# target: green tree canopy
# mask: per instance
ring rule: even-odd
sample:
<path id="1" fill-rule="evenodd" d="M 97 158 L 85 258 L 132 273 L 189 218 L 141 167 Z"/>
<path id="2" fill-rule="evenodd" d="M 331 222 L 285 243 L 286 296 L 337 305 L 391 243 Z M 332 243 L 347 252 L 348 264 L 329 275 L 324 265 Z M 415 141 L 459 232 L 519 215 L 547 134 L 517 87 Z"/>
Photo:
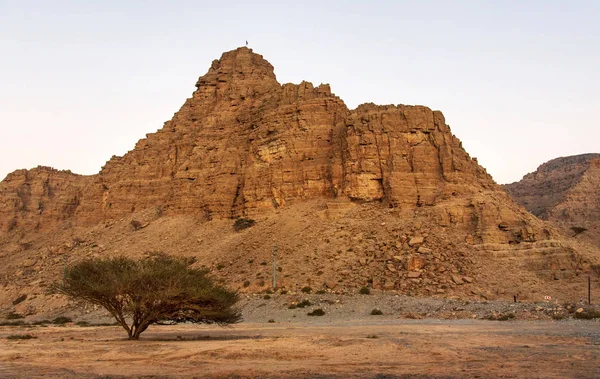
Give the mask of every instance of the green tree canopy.
<path id="1" fill-rule="evenodd" d="M 81 300 L 104 307 L 127 332 L 129 339 L 137 339 L 151 324 L 161 322 L 187 322 L 226 325 L 241 321 L 241 313 L 233 307 L 238 299 L 238 294 L 214 283 L 205 270 L 191 267 L 188 261 L 159 254 L 146 259 L 138 260 L 122 257 L 89 259 L 81 262 L 66 270 L 63 283 L 56 283 L 52 286 L 53 292 L 63 294 L 75 300 Z"/>

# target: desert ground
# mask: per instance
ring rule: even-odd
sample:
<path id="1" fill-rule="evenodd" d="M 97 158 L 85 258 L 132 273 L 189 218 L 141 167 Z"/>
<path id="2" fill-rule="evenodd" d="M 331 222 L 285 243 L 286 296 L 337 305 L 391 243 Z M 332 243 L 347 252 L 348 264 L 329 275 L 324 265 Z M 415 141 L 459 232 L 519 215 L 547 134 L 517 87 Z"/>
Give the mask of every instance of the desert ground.
<path id="1" fill-rule="evenodd" d="M 517 304 L 523 309 L 514 312 L 519 316 L 506 321 L 493 321 L 476 318 L 444 319 L 439 317 L 450 317 L 460 303 L 438 300 L 422 305 L 422 309 L 447 308 L 448 312 L 431 313 L 429 317 L 411 319 L 383 307 L 384 315 L 370 316 L 365 311 L 375 303 L 381 303 L 382 299 L 372 296 L 362 297 L 363 308 L 342 306 L 344 302 L 358 304 L 356 300 L 330 304 L 323 317 L 307 317 L 307 308 L 290 310 L 281 306 L 285 301 L 246 299 L 243 304 L 246 321 L 227 328 L 203 325 L 154 325 L 137 341 L 127 341 L 123 330 L 116 326 L 80 326 L 70 323 L 65 326 L 0 326 L 0 378 L 60 377 L 65 378 L 103 378 L 136 377 L 159 378 L 182 377 L 215 378 L 367 378 L 596 378 L 600 377 L 600 322 L 593 320 L 534 318 L 534 313 L 542 306 Z M 473 314 L 501 311 L 511 304 L 462 304 Z M 5 337 L 21 334 L 36 337 L 28 340 L 13 340 Z M 540 309 L 540 316 L 548 313 Z"/>

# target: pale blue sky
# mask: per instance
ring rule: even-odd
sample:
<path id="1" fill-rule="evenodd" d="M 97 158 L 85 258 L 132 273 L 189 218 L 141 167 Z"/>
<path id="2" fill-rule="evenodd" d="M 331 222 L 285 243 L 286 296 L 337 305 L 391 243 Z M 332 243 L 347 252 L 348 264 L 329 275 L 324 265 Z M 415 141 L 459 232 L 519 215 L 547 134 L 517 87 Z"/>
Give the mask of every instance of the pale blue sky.
<path id="1" fill-rule="evenodd" d="M 278 81 L 325 83 L 352 108 L 363 102 L 425 105 L 442 111 L 454 134 L 499 183 L 515 181 L 553 157 L 600 151 L 600 122 L 600 1 L 225 1 L 27 1 L 0 0 L 0 179 L 14 169 L 46 165 L 83 174 L 95 174 L 112 155 L 121 155 L 133 148 L 137 140 L 160 128 L 193 92 L 196 79 L 206 72 L 212 60 L 248 41 L 251 47 L 274 65 Z"/>

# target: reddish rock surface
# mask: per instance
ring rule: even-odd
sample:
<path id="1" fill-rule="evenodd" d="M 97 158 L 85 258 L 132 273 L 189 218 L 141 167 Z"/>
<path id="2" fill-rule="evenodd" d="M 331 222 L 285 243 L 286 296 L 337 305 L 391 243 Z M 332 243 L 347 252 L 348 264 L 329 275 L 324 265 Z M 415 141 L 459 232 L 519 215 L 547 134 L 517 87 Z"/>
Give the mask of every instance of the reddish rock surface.
<path id="1" fill-rule="evenodd" d="M 0 183 L 0 285 L 0 307 L 25 289 L 33 293 L 56 278 L 65 263 L 108 254 L 140 256 L 151 250 L 194 257 L 241 291 L 263 291 L 270 281 L 270 261 L 273 242 L 277 242 L 282 265 L 281 286 L 294 290 L 308 286 L 342 292 L 365 285 L 409 294 L 485 298 L 518 294 L 535 298 L 551 284 L 563 293 L 578 293 L 581 272 L 593 262 L 595 251 L 564 239 L 556 230 L 517 205 L 467 153 L 446 124 L 442 113 L 422 106 L 364 104 L 352 111 L 323 84 L 279 84 L 268 61 L 244 47 L 223 54 L 197 82 L 197 90 L 161 129 L 138 142 L 133 150 L 122 157 L 112 157 L 97 175 L 83 176 L 42 167 L 16 171 Z M 240 216 L 256 219 L 256 225 L 237 233 L 232 229 L 233 219 Z M 44 307 L 33 298 L 19 305 L 25 311 Z"/>

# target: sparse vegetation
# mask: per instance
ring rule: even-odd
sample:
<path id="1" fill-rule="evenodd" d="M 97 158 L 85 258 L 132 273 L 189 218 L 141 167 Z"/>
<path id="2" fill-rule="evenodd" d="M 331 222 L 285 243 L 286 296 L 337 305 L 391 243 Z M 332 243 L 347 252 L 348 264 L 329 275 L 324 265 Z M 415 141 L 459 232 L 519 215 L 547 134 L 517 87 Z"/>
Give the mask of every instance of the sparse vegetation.
<path id="1" fill-rule="evenodd" d="M 6 338 L 6 339 L 11 340 L 24 340 L 38 338 L 34 336 L 29 334 L 14 334 L 12 335 L 8 335 Z"/>
<path id="2" fill-rule="evenodd" d="M 514 313 L 507 312 L 509 313 L 498 313 L 500 314 L 493 313 L 489 315 L 483 317 L 483 319 L 495 321 L 507 321 L 516 317 Z"/>
<path id="3" fill-rule="evenodd" d="M 320 290 L 319 290 L 315 293 L 318 294 L 326 294 L 327 292 L 326 290 L 322 289 Z"/>
<path id="4" fill-rule="evenodd" d="M 269 318 L 268 323 L 275 323 L 275 320 L 274 319 L 270 319 Z"/>
<path id="5" fill-rule="evenodd" d="M 25 325 L 25 322 L 22 320 L 19 320 L 15 321 L 6 321 L 0 322 L 0 326 L 21 326 Z"/>
<path id="6" fill-rule="evenodd" d="M 63 283 L 54 283 L 51 288 L 53 292 L 66 295 L 72 299 L 85 301 L 105 307 L 116 320 L 127 332 L 129 339 L 137 340 L 141 334 L 152 324 L 168 321 L 172 323 L 186 322 L 224 325 L 239 322 L 242 314 L 232 306 L 238 299 L 237 293 L 215 284 L 205 269 L 191 268 L 187 261 L 160 254 L 137 261 L 126 257 L 100 258 L 85 260 L 66 270 Z"/>
<path id="7" fill-rule="evenodd" d="M 588 230 L 589 229 L 582 227 L 578 226 L 574 226 L 570 228 L 574 233 L 573 237 L 574 236 L 576 236 Z"/>
<path id="8" fill-rule="evenodd" d="M 52 320 L 52 323 L 55 324 L 60 325 L 72 322 L 72 319 L 68 317 L 60 316 Z"/>
<path id="9" fill-rule="evenodd" d="M 236 232 L 252 227 L 255 223 L 255 220 L 254 220 L 247 218 L 239 218 L 234 222 L 233 227 Z"/>
<path id="10" fill-rule="evenodd" d="M 39 326 L 45 326 L 52 323 L 52 321 L 45 319 L 43 320 L 39 320 L 32 323 L 32 325 Z"/>
<path id="11" fill-rule="evenodd" d="M 371 311 L 370 315 L 383 315 L 383 312 L 379 309 L 376 308 Z"/>
<path id="12" fill-rule="evenodd" d="M 306 293 L 310 293 L 312 292 L 312 288 L 308 286 L 304 287 L 301 290 L 301 292 Z"/>
<path id="13" fill-rule="evenodd" d="M 288 291 L 284 289 L 281 289 L 280 292 L 280 294 L 284 295 L 288 293 Z"/>
<path id="14" fill-rule="evenodd" d="M 143 223 L 137 220 L 132 220 L 131 219 L 130 224 L 135 232 L 143 228 Z"/>
<path id="15" fill-rule="evenodd" d="M 306 314 L 309 316 L 321 316 L 325 315 L 325 311 L 323 309 L 319 308 L 318 308 Z"/>
<path id="16" fill-rule="evenodd" d="M 249 287 L 251 283 L 249 280 L 245 280 L 247 281 L 244 281 L 243 286 L 245 288 Z"/>
<path id="17" fill-rule="evenodd" d="M 359 293 L 365 295 L 369 295 L 370 293 L 370 289 L 368 287 L 364 286 L 362 288 L 361 286 Z"/>
<path id="18" fill-rule="evenodd" d="M 24 318 L 24 316 L 20 314 L 14 312 L 10 312 L 12 313 L 7 314 L 5 318 L 8 320 L 13 320 L 20 319 Z"/>
<path id="19" fill-rule="evenodd" d="M 25 294 L 24 294 L 13 300 L 12 304 L 15 305 L 16 305 L 22 302 L 27 299 L 27 295 Z"/>
<path id="20" fill-rule="evenodd" d="M 304 308 L 308 306 L 311 306 L 312 304 L 309 300 L 305 299 L 306 300 L 303 300 L 299 303 L 297 305 L 298 308 Z"/>
<path id="21" fill-rule="evenodd" d="M 271 299 L 271 296 L 269 294 L 265 294 L 267 295 L 264 295 L 263 299 L 267 300 Z"/>
<path id="22" fill-rule="evenodd" d="M 595 310 L 591 308 L 584 308 L 583 311 L 574 313 L 574 317 L 577 319 L 583 319 L 587 320 L 596 319 L 600 319 L 600 311 Z"/>
<path id="23" fill-rule="evenodd" d="M 218 264 L 216 267 L 217 270 L 221 270 L 226 267 L 222 264 Z"/>
<path id="24" fill-rule="evenodd" d="M 371 339 L 375 339 L 379 338 L 378 336 L 374 334 L 369 334 L 371 335 L 367 335 L 366 338 Z"/>

